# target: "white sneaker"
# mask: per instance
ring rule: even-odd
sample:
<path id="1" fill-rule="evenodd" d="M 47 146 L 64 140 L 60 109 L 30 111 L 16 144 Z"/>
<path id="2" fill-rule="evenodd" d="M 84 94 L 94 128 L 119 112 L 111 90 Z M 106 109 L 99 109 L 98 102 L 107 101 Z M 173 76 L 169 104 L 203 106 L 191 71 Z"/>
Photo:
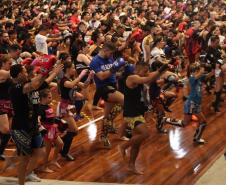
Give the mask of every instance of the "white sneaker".
<path id="1" fill-rule="evenodd" d="M 26 181 L 35 182 L 41 182 L 41 180 L 38 176 L 37 178 L 37 175 L 32 173 L 27 176 L 26 177 Z"/>
<path id="2" fill-rule="evenodd" d="M 129 141 L 130 139 L 124 136 L 120 138 L 121 140 L 125 141 Z"/>

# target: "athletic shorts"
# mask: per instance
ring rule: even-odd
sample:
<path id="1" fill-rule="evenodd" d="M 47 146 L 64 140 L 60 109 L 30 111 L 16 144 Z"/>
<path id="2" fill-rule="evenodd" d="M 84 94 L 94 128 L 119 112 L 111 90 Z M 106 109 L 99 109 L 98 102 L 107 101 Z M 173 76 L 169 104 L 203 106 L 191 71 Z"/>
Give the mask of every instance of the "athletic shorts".
<path id="1" fill-rule="evenodd" d="M 51 141 L 52 143 L 52 141 L 56 140 L 56 139 L 58 136 L 59 135 L 58 126 L 57 124 L 43 124 L 44 128 L 47 129 L 47 133 L 44 137 L 45 142 L 46 141 Z"/>
<path id="2" fill-rule="evenodd" d="M 32 153 L 32 144 L 31 146 L 32 140 L 32 136 L 27 132 L 23 130 L 12 130 L 11 133 L 12 138 L 15 144 L 16 144 L 17 152 L 18 155 L 22 155 L 20 154 L 27 156 L 27 155 L 31 155 Z"/>
<path id="3" fill-rule="evenodd" d="M 0 115 L 6 114 L 10 117 L 14 116 L 13 115 L 13 110 L 12 105 L 10 100 L 0 100 Z"/>
<path id="4" fill-rule="evenodd" d="M 31 145 L 32 149 L 37 149 L 42 147 L 43 145 L 43 136 L 42 138 L 41 134 L 39 134 L 32 137 Z"/>
<path id="5" fill-rule="evenodd" d="M 108 99 L 108 97 L 109 93 L 113 93 L 116 92 L 116 86 L 114 85 L 108 85 L 110 86 L 105 86 L 98 88 L 97 88 L 96 92 L 99 96 L 100 97 L 104 100 L 107 101 Z"/>
<path id="6" fill-rule="evenodd" d="M 194 102 L 190 100 L 186 100 L 184 104 L 184 113 L 187 114 L 199 114 L 201 111 L 201 105 Z"/>
<path id="7" fill-rule="evenodd" d="M 11 133 L 12 138 L 15 144 L 16 144 L 17 152 L 18 155 L 22 155 L 21 154 L 25 156 L 30 155 L 32 154 L 32 150 L 34 149 L 41 148 L 43 145 L 43 139 L 41 135 L 42 134 L 40 134 L 33 136 L 27 132 L 23 130 L 12 130 Z"/>
<path id="8" fill-rule="evenodd" d="M 141 114 L 140 116 L 132 117 L 124 117 L 124 122 L 126 123 L 127 127 L 131 129 L 132 130 L 139 125 L 145 123 L 145 120 L 143 116 Z"/>
<path id="9" fill-rule="evenodd" d="M 76 106 L 72 105 L 71 101 L 67 100 L 62 100 L 58 103 L 57 110 L 57 117 L 62 117 L 60 118 L 68 116 L 72 116 L 74 115 L 71 111 L 71 109 L 74 109 L 75 107 Z"/>

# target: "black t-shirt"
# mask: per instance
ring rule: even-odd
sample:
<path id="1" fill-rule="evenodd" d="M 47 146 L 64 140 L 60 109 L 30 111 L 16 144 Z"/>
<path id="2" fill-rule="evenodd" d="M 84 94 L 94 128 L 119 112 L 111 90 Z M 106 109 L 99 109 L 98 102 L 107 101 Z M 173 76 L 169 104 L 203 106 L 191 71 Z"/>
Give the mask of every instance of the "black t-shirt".
<path id="1" fill-rule="evenodd" d="M 52 108 L 48 105 L 46 105 L 40 104 L 39 109 L 38 116 L 39 114 L 41 123 L 48 124 L 54 124 L 55 122 L 55 116 L 53 108 Z"/>
<path id="2" fill-rule="evenodd" d="M 212 68 L 215 69 L 215 67 L 217 60 L 221 59 L 221 51 L 217 48 L 208 47 L 207 51 L 206 60 L 208 64 L 211 64 Z"/>
<path id="3" fill-rule="evenodd" d="M 8 54 L 10 45 L 7 43 L 4 42 L 0 44 L 0 54 Z"/>
<path id="4" fill-rule="evenodd" d="M 60 88 L 61 98 L 67 100 L 71 100 L 71 99 L 69 95 L 71 88 L 68 88 L 64 87 L 64 83 L 67 81 L 71 81 L 71 80 L 64 76 L 61 80 L 60 83 Z"/>
<path id="5" fill-rule="evenodd" d="M 4 81 L 6 82 L 0 83 L 0 100 L 9 100 L 10 98 L 9 93 L 9 89 L 12 84 L 12 82 L 9 78 L 8 80 Z"/>
<path id="6" fill-rule="evenodd" d="M 34 131 L 34 125 L 37 125 L 35 117 L 34 119 L 33 107 L 29 99 L 28 95 L 23 93 L 23 90 L 24 84 L 14 83 L 12 83 L 12 85 L 9 90 L 9 93 L 13 107 L 14 111 L 14 114 L 12 122 L 12 130 L 24 130 L 28 132 Z"/>

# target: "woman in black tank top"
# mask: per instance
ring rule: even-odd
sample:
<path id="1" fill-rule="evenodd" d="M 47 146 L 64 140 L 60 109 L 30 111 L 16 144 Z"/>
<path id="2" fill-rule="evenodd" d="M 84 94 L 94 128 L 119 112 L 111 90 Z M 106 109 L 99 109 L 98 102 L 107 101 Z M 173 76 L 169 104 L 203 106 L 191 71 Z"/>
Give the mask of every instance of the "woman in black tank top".
<path id="1" fill-rule="evenodd" d="M 63 157 L 64 157 L 68 160 L 74 160 L 74 158 L 69 154 L 68 153 L 74 137 L 78 132 L 78 128 L 74 119 L 74 115 L 73 114 L 70 110 L 74 107 L 73 102 L 74 98 L 79 99 L 79 100 L 83 99 L 83 95 L 82 94 L 75 91 L 74 91 L 77 86 L 83 86 L 84 84 L 80 82 L 83 77 L 87 74 L 87 71 L 82 71 L 79 76 L 75 79 L 73 81 L 73 77 L 75 74 L 75 70 L 74 65 L 70 62 L 65 62 L 64 65 L 64 76 L 61 80 L 60 82 L 60 86 L 61 100 L 58 106 L 58 108 L 59 116 L 63 118 L 64 120 L 68 122 L 68 129 L 66 135 L 61 139 L 64 141 L 64 145 L 63 149 L 61 153 Z"/>

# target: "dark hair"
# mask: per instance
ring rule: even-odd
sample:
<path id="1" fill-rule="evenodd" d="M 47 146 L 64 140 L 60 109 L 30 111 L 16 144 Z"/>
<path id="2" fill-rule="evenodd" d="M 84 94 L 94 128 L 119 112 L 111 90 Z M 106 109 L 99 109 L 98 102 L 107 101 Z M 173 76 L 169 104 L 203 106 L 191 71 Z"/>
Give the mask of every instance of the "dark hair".
<path id="1" fill-rule="evenodd" d="M 10 46 L 9 51 L 14 51 L 21 50 L 20 46 L 16 44 L 14 44 Z"/>
<path id="2" fill-rule="evenodd" d="M 163 37 L 159 36 L 158 36 L 154 38 L 154 42 L 153 43 L 152 48 L 156 47 L 156 46 L 159 42 L 163 40 Z"/>
<path id="3" fill-rule="evenodd" d="M 65 60 L 69 57 L 71 56 L 67 53 L 60 53 L 59 57 L 59 61 L 60 60 L 64 61 Z"/>
<path id="4" fill-rule="evenodd" d="M 72 66 L 72 62 L 67 61 L 67 62 L 64 63 L 64 67 L 63 72 L 65 73 L 67 69 L 71 68 Z"/>
<path id="5" fill-rule="evenodd" d="M 219 40 L 219 36 L 215 35 L 213 36 L 211 36 L 210 39 L 211 42 L 215 42 L 215 41 Z"/>
<path id="6" fill-rule="evenodd" d="M 98 36 L 102 33 L 98 30 L 96 30 L 92 33 L 91 40 L 95 43 L 96 43 L 98 38 L 100 37 Z"/>
<path id="7" fill-rule="evenodd" d="M 40 91 L 39 90 L 39 95 L 40 99 L 42 99 L 48 97 L 49 93 L 51 93 L 50 89 L 46 88 L 48 89 L 44 89 Z"/>
<path id="8" fill-rule="evenodd" d="M 22 72 L 23 68 L 24 67 L 20 64 L 16 64 L 12 66 L 11 66 L 10 70 L 10 74 L 12 78 L 17 78 L 20 73 Z"/>
<path id="9" fill-rule="evenodd" d="M 145 62 L 143 61 L 144 60 L 140 61 L 136 63 L 136 67 L 148 67 L 149 69 L 149 63 Z"/>
<path id="10" fill-rule="evenodd" d="M 89 12 L 83 12 L 81 16 L 81 19 L 85 18 L 83 17 L 89 14 Z"/>
<path id="11" fill-rule="evenodd" d="M 106 44 L 105 42 L 102 49 L 106 49 L 112 51 L 116 51 L 116 47 L 114 43 L 110 42 L 106 42 Z"/>
<path id="12" fill-rule="evenodd" d="M 7 54 L 4 54 L 0 55 L 0 68 L 1 68 L 3 64 L 10 60 L 10 56 Z"/>

